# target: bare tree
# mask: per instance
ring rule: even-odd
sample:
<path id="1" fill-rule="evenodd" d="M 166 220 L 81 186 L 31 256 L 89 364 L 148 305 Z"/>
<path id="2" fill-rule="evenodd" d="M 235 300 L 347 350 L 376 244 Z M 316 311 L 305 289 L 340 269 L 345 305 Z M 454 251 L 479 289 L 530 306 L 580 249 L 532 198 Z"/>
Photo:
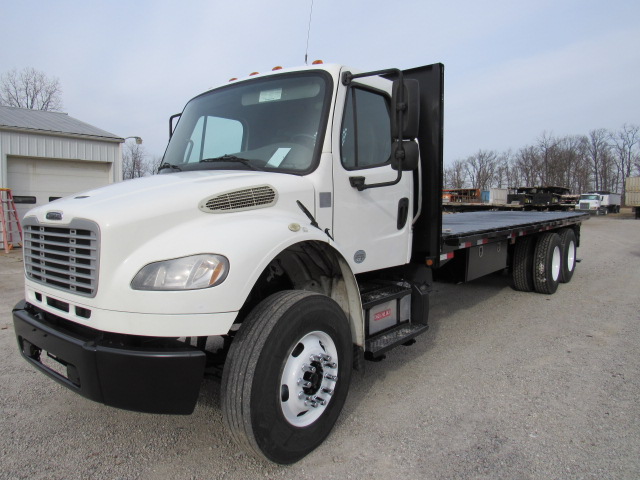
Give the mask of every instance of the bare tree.
<path id="1" fill-rule="evenodd" d="M 535 186 L 541 184 L 541 171 L 542 169 L 540 156 L 538 150 L 533 146 L 526 146 L 517 151 L 513 161 L 514 166 L 517 171 L 518 184 L 509 185 L 510 187 L 529 186 Z"/>
<path id="2" fill-rule="evenodd" d="M 123 180 L 132 179 L 152 175 L 157 169 L 157 159 L 150 159 L 141 145 L 134 142 L 125 142 L 123 146 L 122 163 Z"/>
<path id="3" fill-rule="evenodd" d="M 614 154 L 614 160 L 616 164 L 618 172 L 616 186 L 620 186 L 624 197 L 625 191 L 625 178 L 630 176 L 634 162 L 639 154 L 637 149 L 640 145 L 640 127 L 638 126 L 625 124 L 620 131 L 611 134 L 612 147 Z"/>
<path id="4" fill-rule="evenodd" d="M 595 190 L 623 191 L 624 178 L 633 175 L 640 175 L 640 126 L 625 124 L 621 130 L 613 133 L 603 128 L 590 131 L 588 135 L 569 135 L 562 137 L 556 137 L 544 131 L 535 145 L 524 146 L 514 153 L 510 150 L 502 153 L 481 150 L 464 160 L 458 160 L 450 167 L 445 170 L 445 188 L 461 188 L 470 187 L 484 189 L 492 187 L 505 188 L 515 188 L 525 186 L 561 186 L 569 188 L 574 194 Z"/>
<path id="5" fill-rule="evenodd" d="M 444 182 L 445 188 L 450 188 L 454 189 L 463 188 L 466 186 L 466 175 L 464 161 L 460 160 L 456 160 L 451 167 L 445 169 L 444 176 Z"/>
<path id="6" fill-rule="evenodd" d="M 573 191 L 577 191 L 576 186 L 577 175 L 582 175 L 583 166 L 588 163 L 586 152 L 586 137 L 578 135 L 569 135 L 558 139 L 553 165 L 551 170 L 550 185 L 560 186 L 569 188 Z M 584 181 L 581 177 L 580 182 Z"/>
<path id="7" fill-rule="evenodd" d="M 512 183 L 513 170 L 510 164 L 512 153 L 510 149 L 500 154 L 497 158 L 493 184 L 490 186 L 494 186 L 497 188 L 508 188 Z"/>
<path id="8" fill-rule="evenodd" d="M 555 183 L 555 178 L 558 172 L 558 167 L 557 163 L 559 146 L 559 140 L 551 133 L 543 132 L 542 136 L 538 138 L 538 144 L 537 146 L 542 167 L 539 173 L 541 185 L 551 185 Z"/>
<path id="9" fill-rule="evenodd" d="M 33 68 L 25 68 L 19 72 L 15 69 L 5 73 L 0 78 L 0 105 L 30 109 L 50 111 L 62 111 L 62 100 L 61 96 L 62 92 L 59 79 L 55 77 L 49 77 L 44 73 Z"/>
<path id="10" fill-rule="evenodd" d="M 577 194 L 585 192 L 591 190 L 591 170 L 590 166 L 586 160 L 576 165 L 573 171 L 573 179 L 571 184 L 567 185 L 573 193 Z"/>
<path id="11" fill-rule="evenodd" d="M 595 190 L 600 190 L 601 178 L 603 173 L 602 168 L 602 164 L 605 159 L 605 155 L 611 150 L 608 142 L 610 135 L 606 129 L 601 128 L 589 131 L 586 152 L 591 165 Z"/>
<path id="12" fill-rule="evenodd" d="M 498 156 L 495 151 L 487 151 L 479 150 L 477 153 L 470 157 L 468 157 L 465 163 L 465 168 L 472 187 L 481 190 L 487 190 L 493 183 L 495 171 L 497 167 L 497 160 Z"/>

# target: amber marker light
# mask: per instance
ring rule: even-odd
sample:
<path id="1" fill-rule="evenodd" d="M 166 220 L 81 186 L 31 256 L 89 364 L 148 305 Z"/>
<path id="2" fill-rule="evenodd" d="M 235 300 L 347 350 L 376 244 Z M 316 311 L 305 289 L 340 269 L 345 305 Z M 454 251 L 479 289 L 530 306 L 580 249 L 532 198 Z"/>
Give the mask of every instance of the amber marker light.
<path id="1" fill-rule="evenodd" d="M 323 61 L 321 60 L 316 60 L 312 62 L 312 65 L 319 65 L 323 64 Z"/>
<path id="2" fill-rule="evenodd" d="M 234 78 L 230 78 L 229 81 L 230 82 L 232 82 L 238 80 L 238 78 L 236 77 L 232 77 Z"/>
<path id="3" fill-rule="evenodd" d="M 272 71 L 282 70 L 284 68 L 281 66 L 276 66 L 272 68 Z"/>
<path id="4" fill-rule="evenodd" d="M 257 75 L 260 73 L 258 72 L 253 72 L 248 76 L 252 76 Z"/>
<path id="5" fill-rule="evenodd" d="M 209 285 L 215 285 L 218 280 L 225 274 L 227 269 L 227 265 L 226 264 L 221 262 L 217 264 L 217 265 L 213 270 L 209 281 Z"/>

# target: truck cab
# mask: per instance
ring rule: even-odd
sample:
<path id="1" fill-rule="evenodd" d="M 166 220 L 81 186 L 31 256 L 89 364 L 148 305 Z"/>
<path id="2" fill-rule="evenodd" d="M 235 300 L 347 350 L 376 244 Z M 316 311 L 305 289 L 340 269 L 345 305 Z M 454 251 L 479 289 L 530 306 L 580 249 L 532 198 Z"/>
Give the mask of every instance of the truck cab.
<path id="1" fill-rule="evenodd" d="M 592 214 L 601 215 L 605 215 L 609 213 L 619 213 L 621 202 L 621 195 L 609 192 L 610 191 L 595 191 L 581 194 L 578 202 L 575 208 L 578 211 L 588 212 Z"/>
<path id="2" fill-rule="evenodd" d="M 396 70 L 364 73 L 339 65 L 316 65 L 251 76 L 203 93 L 188 102 L 172 132 L 159 174 L 75 195 L 30 211 L 25 218 L 25 300 L 13 310 L 19 346 L 27 361 L 63 385 L 91 399 L 122 408 L 157 413 L 189 413 L 194 409 L 204 371 L 224 367 L 223 383 L 231 410 L 242 409 L 238 399 L 256 397 L 249 391 L 234 396 L 247 357 L 266 351 L 287 360 L 275 370 L 253 371 L 262 378 L 272 378 L 283 394 L 273 400 L 285 418 L 276 426 L 296 432 L 298 449 L 287 436 L 275 440 L 269 427 L 256 451 L 277 462 L 290 463 L 314 448 L 327 435 L 345 399 L 354 358 L 357 366 L 367 349 L 379 352 L 426 330 L 427 278 L 414 282 L 397 273 L 411 262 L 417 217 L 427 213 L 418 202 L 426 199 L 418 172 L 418 104 L 408 105 L 417 87 L 393 89 L 404 73 Z M 437 127 L 441 129 L 442 65 L 424 67 L 434 74 Z M 284 321 L 298 308 L 307 311 L 309 326 Z M 271 330 L 283 344 L 254 333 Z"/>
<path id="3" fill-rule="evenodd" d="M 602 209 L 601 208 L 601 198 L 599 194 L 593 193 L 587 193 L 585 194 L 581 194 L 577 204 L 576 205 L 576 210 L 588 212 L 594 214 L 600 214 Z"/>

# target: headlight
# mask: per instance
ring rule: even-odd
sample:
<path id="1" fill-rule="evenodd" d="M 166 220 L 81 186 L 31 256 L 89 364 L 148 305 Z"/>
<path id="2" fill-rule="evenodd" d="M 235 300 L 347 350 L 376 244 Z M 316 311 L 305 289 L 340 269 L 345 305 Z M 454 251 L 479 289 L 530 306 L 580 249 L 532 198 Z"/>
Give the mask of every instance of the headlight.
<path id="1" fill-rule="evenodd" d="M 131 283 L 131 287 L 136 290 L 190 290 L 207 288 L 223 283 L 229 271 L 229 262 L 224 256 L 211 254 L 200 254 L 191 256 L 157 262 L 146 265 L 136 275 Z"/>

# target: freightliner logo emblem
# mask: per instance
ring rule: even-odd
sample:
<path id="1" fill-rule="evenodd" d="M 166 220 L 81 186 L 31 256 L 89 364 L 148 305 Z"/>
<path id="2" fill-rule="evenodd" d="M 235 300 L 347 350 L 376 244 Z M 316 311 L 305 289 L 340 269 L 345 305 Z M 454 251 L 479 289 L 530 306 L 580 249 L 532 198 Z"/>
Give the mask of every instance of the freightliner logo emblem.
<path id="1" fill-rule="evenodd" d="M 59 221 L 63 219 L 63 213 L 58 211 L 48 211 L 46 215 L 46 219 L 48 220 L 52 220 Z"/>

